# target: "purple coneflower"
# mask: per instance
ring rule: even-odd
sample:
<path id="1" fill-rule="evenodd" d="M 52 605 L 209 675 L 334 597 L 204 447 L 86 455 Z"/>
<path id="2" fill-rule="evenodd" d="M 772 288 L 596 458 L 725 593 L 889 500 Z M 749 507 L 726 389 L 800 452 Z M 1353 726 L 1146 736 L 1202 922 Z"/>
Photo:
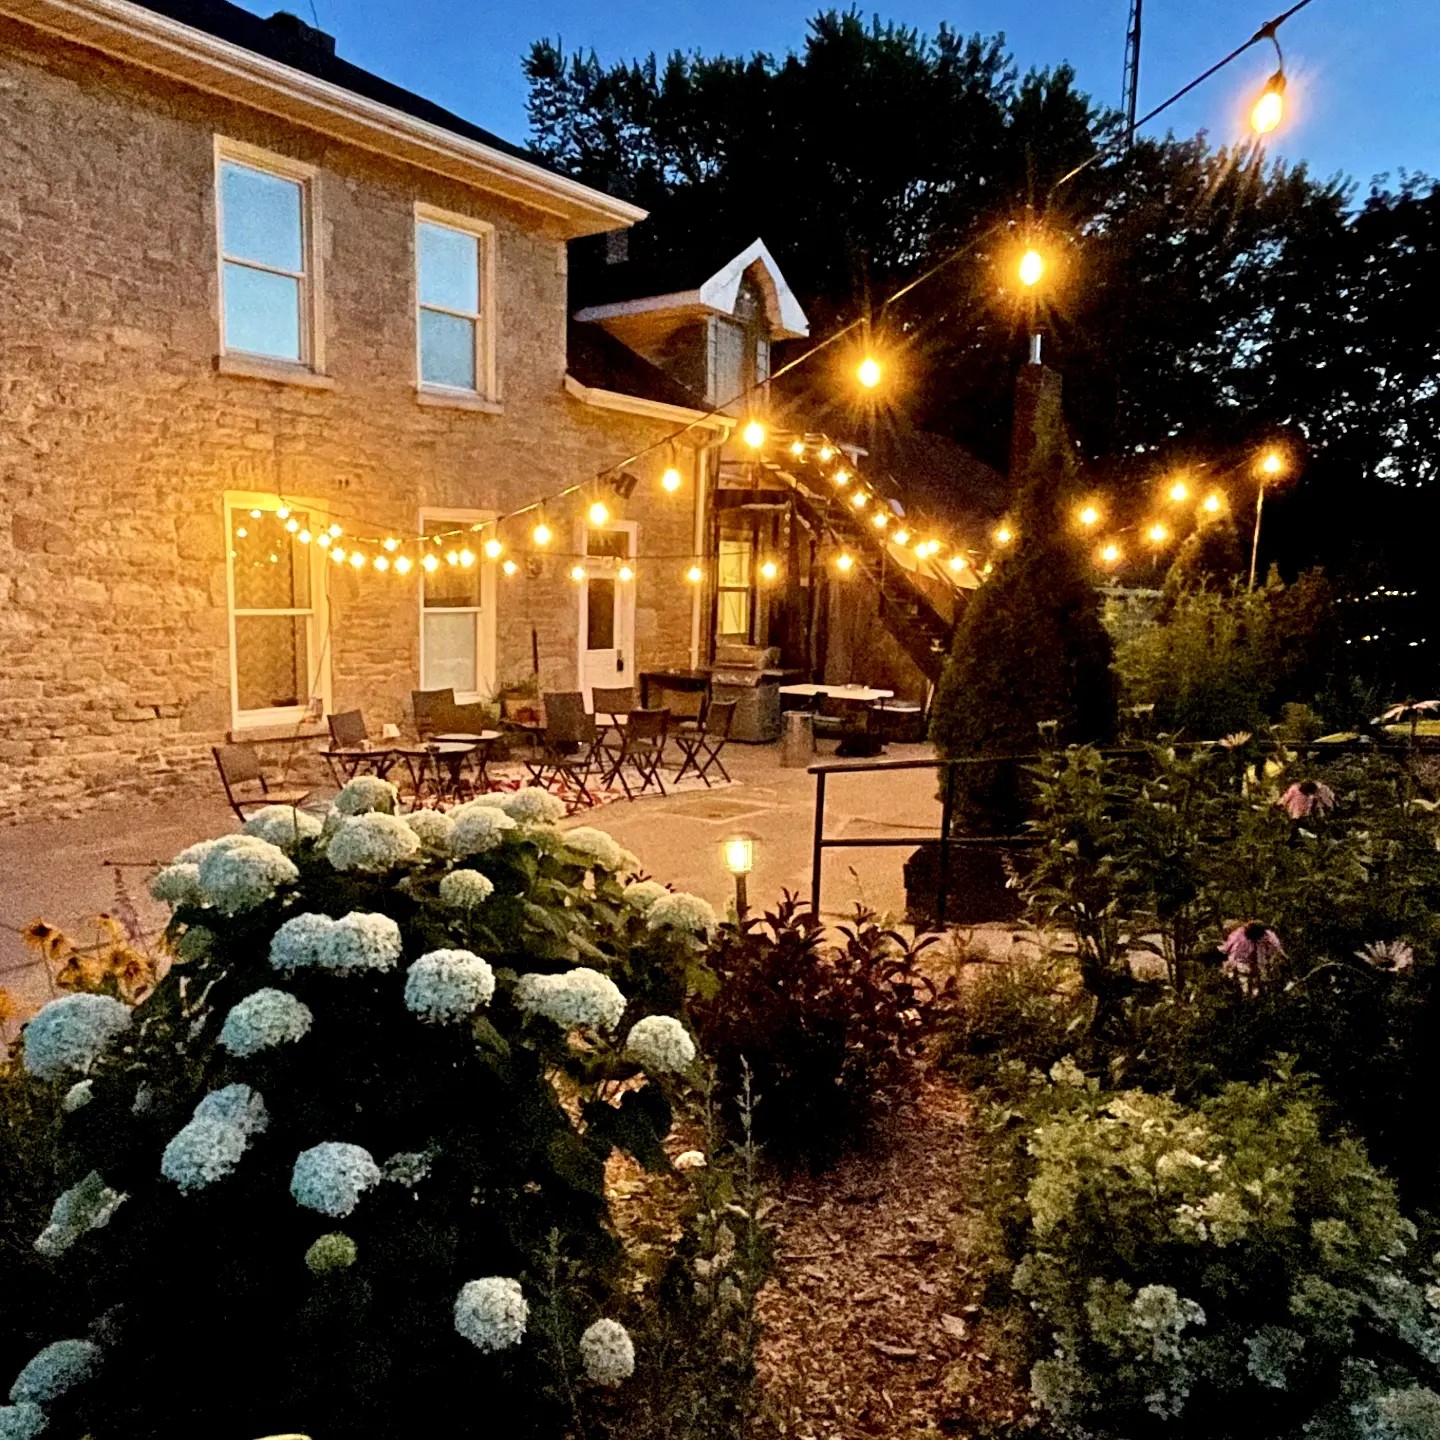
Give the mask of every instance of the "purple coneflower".
<path id="1" fill-rule="evenodd" d="M 1220 947 L 1225 957 L 1221 967 L 1224 972 L 1249 984 L 1264 979 L 1273 961 L 1285 954 L 1277 933 L 1262 922 L 1252 921 L 1233 929 Z"/>
<path id="2" fill-rule="evenodd" d="M 1322 815 L 1335 807 L 1336 799 L 1333 789 L 1321 782 L 1308 779 L 1291 785 L 1280 798 L 1279 804 L 1293 820 L 1297 821 Z"/>
<path id="3" fill-rule="evenodd" d="M 1371 941 L 1355 953 L 1357 958 L 1378 970 L 1402 973 L 1411 969 L 1414 964 L 1414 953 L 1410 946 L 1402 941 Z"/>

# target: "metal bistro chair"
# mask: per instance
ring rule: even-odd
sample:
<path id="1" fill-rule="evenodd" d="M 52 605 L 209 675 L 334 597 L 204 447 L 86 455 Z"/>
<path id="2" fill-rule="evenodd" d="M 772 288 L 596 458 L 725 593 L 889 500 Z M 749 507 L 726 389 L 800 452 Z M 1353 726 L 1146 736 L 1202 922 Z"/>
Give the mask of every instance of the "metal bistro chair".
<path id="1" fill-rule="evenodd" d="M 676 784 L 692 769 L 708 788 L 712 785 L 707 773 L 715 767 L 727 783 L 731 780 L 720 756 L 729 738 L 738 701 L 714 701 L 708 706 L 702 720 L 681 723 L 674 732 L 674 737 L 682 752 L 683 760 L 674 778 Z"/>
<path id="2" fill-rule="evenodd" d="M 634 686 L 612 687 L 592 687 L 592 707 L 607 768 L 614 765 L 621 751 L 621 733 L 628 713 L 640 707 Z"/>
<path id="3" fill-rule="evenodd" d="M 491 718 L 489 708 L 482 702 L 461 703 L 456 701 L 453 686 L 440 689 L 412 691 L 412 705 L 417 735 L 423 741 L 438 733 L 480 732 L 486 728 Z"/>
<path id="4" fill-rule="evenodd" d="M 392 751 L 384 747 L 368 751 L 371 740 L 362 710 L 332 713 L 327 717 L 331 740 L 330 748 L 321 752 L 337 785 L 341 787 L 363 769 L 367 769 L 383 779 L 396 762 Z"/>
<path id="5" fill-rule="evenodd" d="M 598 804 L 598 798 L 589 788 L 588 781 L 591 773 L 603 773 L 604 767 L 594 716 L 585 710 L 583 693 L 579 692 L 554 692 L 545 694 L 545 730 L 533 757 L 524 757 L 523 762 L 534 783 L 544 786 L 555 779 L 574 787 L 578 802 L 592 806 Z"/>
<path id="6" fill-rule="evenodd" d="M 249 812 L 270 805 L 300 806 L 312 793 L 307 789 L 270 786 L 263 772 L 255 745 L 247 743 L 233 743 L 211 747 L 228 802 L 243 824 Z M 238 787 L 258 783 L 260 794 L 237 794 Z"/>
<path id="7" fill-rule="evenodd" d="M 636 793 L 642 794 L 654 784 L 662 795 L 667 794 L 660 771 L 669 727 L 670 713 L 668 709 L 638 709 L 630 712 L 620 736 L 620 747 L 606 780 L 611 784 L 618 778 L 628 799 L 634 799 Z M 633 769 L 636 778 L 641 782 L 638 792 L 633 791 L 625 773 L 626 765 Z"/>

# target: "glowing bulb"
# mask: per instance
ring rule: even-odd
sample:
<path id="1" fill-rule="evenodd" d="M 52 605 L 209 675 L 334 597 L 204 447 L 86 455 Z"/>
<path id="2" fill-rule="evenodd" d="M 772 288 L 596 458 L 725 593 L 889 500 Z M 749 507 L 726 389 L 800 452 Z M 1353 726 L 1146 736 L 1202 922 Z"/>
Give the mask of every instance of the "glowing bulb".
<path id="1" fill-rule="evenodd" d="M 439 567 L 439 559 L 432 553 L 427 553 L 423 558 L 421 562 L 422 566 L 427 573 L 434 573 Z"/>
<path id="2" fill-rule="evenodd" d="M 872 518 L 872 523 L 876 529 L 883 529 L 889 524 L 889 516 L 883 511 L 877 511 Z"/>
<path id="3" fill-rule="evenodd" d="M 832 446 L 827 443 L 822 445 L 818 453 L 819 460 L 823 463 L 827 463 L 832 459 L 835 452 Z"/>
<path id="4" fill-rule="evenodd" d="M 583 582 L 586 578 L 586 570 L 582 565 L 576 564 L 571 569 L 569 573 L 571 580 L 577 582 Z"/>
<path id="5" fill-rule="evenodd" d="M 349 561 L 352 567 L 358 570 L 364 567 L 366 563 L 366 558 L 362 552 L 354 551 L 350 553 Z"/>
<path id="6" fill-rule="evenodd" d="M 682 484 L 682 478 L 679 470 L 673 465 L 666 468 L 663 473 L 661 479 L 662 488 L 669 493 L 673 493 L 679 490 Z"/>
<path id="7" fill-rule="evenodd" d="M 698 565 L 692 564 L 685 573 L 685 579 L 692 584 L 700 584 L 704 577 L 703 569 Z"/>
<path id="8" fill-rule="evenodd" d="M 504 549 L 502 542 L 492 537 L 484 543 L 483 550 L 486 558 L 493 561 L 499 559 Z"/>
<path id="9" fill-rule="evenodd" d="M 445 558 L 446 562 L 452 566 L 458 566 L 460 557 L 458 551 L 452 549 L 446 553 Z"/>
<path id="10" fill-rule="evenodd" d="M 759 420 L 753 419 L 745 424 L 742 431 L 743 442 L 752 449 L 759 449 L 764 445 L 766 437 L 766 428 Z"/>
<path id="11" fill-rule="evenodd" d="M 968 562 L 964 555 L 957 553 L 952 555 L 947 563 L 951 571 L 957 573 L 963 572 L 967 568 Z"/>
<path id="12" fill-rule="evenodd" d="M 467 548 L 459 551 L 458 562 L 462 568 L 472 568 L 476 558 L 474 552 Z"/>
<path id="13" fill-rule="evenodd" d="M 1176 503 L 1183 503 L 1189 496 L 1189 488 L 1183 480 L 1177 480 L 1171 486 L 1168 492 L 1169 499 Z"/>
<path id="14" fill-rule="evenodd" d="M 796 440 L 789 446 L 791 455 L 797 458 L 803 458 L 805 454 L 805 447 L 804 442 L 800 440 Z"/>
<path id="15" fill-rule="evenodd" d="M 1222 507 L 1222 502 L 1218 494 L 1212 493 L 1205 498 L 1202 505 L 1203 510 L 1211 514 L 1218 513 Z"/>
<path id="16" fill-rule="evenodd" d="M 908 530 L 901 528 L 894 533 L 893 538 L 894 542 L 902 546 L 907 545 L 911 537 Z"/>
<path id="17" fill-rule="evenodd" d="M 347 553 L 342 547 L 336 546 L 329 551 L 331 560 L 337 563 L 343 563 L 346 558 Z"/>
<path id="18" fill-rule="evenodd" d="M 248 530 L 245 526 L 236 527 L 236 537 L 242 539 L 248 537 Z"/>
<path id="19" fill-rule="evenodd" d="M 754 860 L 754 841 L 750 837 L 738 836 L 725 840 L 723 847 L 724 862 L 728 871 L 737 876 L 750 874 L 753 870 Z"/>
<path id="20" fill-rule="evenodd" d="M 255 519 L 260 519 L 262 516 L 262 511 L 257 508 L 255 509 L 251 509 L 250 514 L 250 518 Z"/>
<path id="21" fill-rule="evenodd" d="M 772 560 L 766 560 L 760 567 L 760 574 L 763 579 L 768 580 L 774 580 L 778 574 L 778 565 Z"/>
<path id="22" fill-rule="evenodd" d="M 275 513 L 278 519 L 284 520 L 290 517 L 291 512 L 288 506 L 282 504 L 277 509 Z"/>
<path id="23" fill-rule="evenodd" d="M 1001 525 L 994 533 L 994 539 L 997 544 L 1001 546 L 1007 546 L 1013 541 L 1014 537 L 1013 531 L 1006 525 Z"/>
<path id="24" fill-rule="evenodd" d="M 1086 527 L 1091 527 L 1098 523 L 1100 516 L 1098 509 L 1092 505 L 1086 505 L 1079 513 L 1078 517 L 1081 524 Z"/>
<path id="25" fill-rule="evenodd" d="M 545 522 L 541 521 L 535 527 L 532 533 L 532 540 L 538 547 L 548 545 L 553 537 L 553 533 L 550 528 Z"/>
<path id="26" fill-rule="evenodd" d="M 1278 476 L 1284 470 L 1284 459 L 1278 451 L 1270 450 L 1263 458 L 1260 465 L 1260 469 L 1263 474 L 1270 477 Z"/>
<path id="27" fill-rule="evenodd" d="M 332 543 L 332 538 L 326 530 L 317 537 L 317 544 L 323 549 L 328 549 Z"/>
<path id="28" fill-rule="evenodd" d="M 852 557 L 847 553 L 841 553 L 836 561 L 837 567 L 842 574 L 847 574 L 852 570 L 854 562 Z"/>
<path id="29" fill-rule="evenodd" d="M 300 530 L 299 522 L 291 517 L 286 523 L 285 528 L 288 533 L 295 534 Z"/>
<path id="30" fill-rule="evenodd" d="M 390 562 L 384 554 L 376 557 L 373 564 L 375 570 L 382 573 L 386 572 L 390 567 Z"/>
<path id="31" fill-rule="evenodd" d="M 861 385 L 868 389 L 873 389 L 878 385 L 881 379 L 881 367 L 878 361 L 868 355 L 862 361 L 857 370 L 857 377 Z"/>
<path id="32" fill-rule="evenodd" d="M 302 544 L 310 544 L 313 538 L 311 532 L 307 529 L 300 529 L 296 538 Z"/>
<path id="33" fill-rule="evenodd" d="M 1032 248 L 1026 251 L 1019 262 L 1018 272 L 1021 282 L 1028 287 L 1034 287 L 1043 276 L 1045 267 L 1044 259 L 1036 249 Z"/>
<path id="34" fill-rule="evenodd" d="M 1160 523 L 1154 523 L 1147 531 L 1147 538 L 1153 543 L 1158 545 L 1165 543 L 1169 533 L 1167 527 Z"/>
<path id="35" fill-rule="evenodd" d="M 635 578 L 635 571 L 629 564 L 622 564 L 617 571 L 617 578 L 623 583 L 627 583 L 631 581 Z"/>
<path id="36" fill-rule="evenodd" d="M 393 537 L 386 537 L 383 542 L 383 548 L 388 552 L 393 552 L 399 548 L 400 541 Z"/>
<path id="37" fill-rule="evenodd" d="M 862 490 L 855 493 L 852 497 L 851 502 L 853 507 L 858 510 L 864 508 L 869 500 L 868 494 Z"/>
<path id="38" fill-rule="evenodd" d="M 1286 81 L 1283 72 L 1277 72 L 1267 83 L 1251 112 L 1251 124 L 1256 133 L 1262 135 L 1272 133 L 1280 124 L 1284 115 L 1284 93 Z"/>
<path id="39" fill-rule="evenodd" d="M 603 526 L 610 519 L 610 513 L 607 506 L 602 502 L 596 501 L 589 507 L 588 514 L 589 523 L 593 526 Z"/>
<path id="40" fill-rule="evenodd" d="M 413 563 L 407 556 L 402 556 L 397 557 L 394 563 L 394 568 L 396 572 L 402 576 L 408 574 L 412 567 Z"/>
<path id="41" fill-rule="evenodd" d="M 1112 565 L 1119 561 L 1121 553 L 1117 545 L 1112 542 L 1103 547 L 1100 553 L 1100 558 L 1105 564 Z"/>
<path id="42" fill-rule="evenodd" d="M 831 477 L 834 484 L 838 487 L 843 487 L 847 485 L 851 477 L 848 471 L 842 467 L 836 470 Z"/>
<path id="43" fill-rule="evenodd" d="M 508 577 L 512 577 L 518 572 L 518 566 L 513 559 L 506 559 L 501 567 L 504 574 Z"/>
<path id="44" fill-rule="evenodd" d="M 333 539 L 339 539 L 343 533 L 341 526 L 337 523 L 332 523 L 328 528 L 328 532 Z"/>

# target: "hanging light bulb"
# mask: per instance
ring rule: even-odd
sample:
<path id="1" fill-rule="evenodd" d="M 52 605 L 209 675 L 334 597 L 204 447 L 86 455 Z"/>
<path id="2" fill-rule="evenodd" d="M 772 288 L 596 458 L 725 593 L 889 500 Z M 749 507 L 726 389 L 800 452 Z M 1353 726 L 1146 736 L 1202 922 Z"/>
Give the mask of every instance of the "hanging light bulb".
<path id="1" fill-rule="evenodd" d="M 1105 545 L 1100 552 L 1101 561 L 1108 565 L 1114 565 L 1119 561 L 1121 554 L 1118 546 L 1113 542 Z"/>
<path id="2" fill-rule="evenodd" d="M 249 533 L 247 528 L 243 526 L 237 526 L 235 533 L 237 538 L 242 539 L 247 538 Z"/>
<path id="3" fill-rule="evenodd" d="M 1008 525 L 1003 524 L 998 527 L 994 533 L 994 539 L 996 543 L 1001 546 L 1008 546 L 1014 540 L 1014 534 L 1012 530 Z"/>
<path id="4" fill-rule="evenodd" d="M 744 426 L 742 432 L 742 438 L 745 444 L 752 449 L 759 449 L 764 445 L 766 438 L 766 428 L 760 420 L 751 418 Z"/>
<path id="5" fill-rule="evenodd" d="M 388 552 L 394 553 L 399 547 L 400 541 L 394 537 L 386 537 L 383 542 L 383 548 Z"/>
<path id="6" fill-rule="evenodd" d="M 879 385 L 882 375 L 880 363 L 872 356 L 866 356 L 861 362 L 857 369 L 857 377 L 863 388 L 872 389 Z"/>
<path id="7" fill-rule="evenodd" d="M 760 567 L 760 574 L 762 578 L 768 581 L 776 578 L 778 574 L 778 567 L 775 561 L 771 560 L 765 560 Z"/>
<path id="8" fill-rule="evenodd" d="M 343 533 L 341 526 L 337 523 L 332 523 L 328 528 L 328 532 L 333 539 L 339 539 Z"/>
<path id="9" fill-rule="evenodd" d="M 1213 514 L 1218 513 L 1222 507 L 1222 501 L 1219 495 L 1215 493 L 1208 494 L 1202 504 L 1202 508 L 1206 513 Z"/>
<path id="10" fill-rule="evenodd" d="M 1282 70 L 1277 70 L 1267 83 L 1251 110 L 1251 125 L 1257 134 L 1264 135 L 1273 132 L 1284 119 L 1284 96 L 1286 85 L 1286 78 Z"/>
<path id="11" fill-rule="evenodd" d="M 862 509 L 868 504 L 869 496 L 865 491 L 861 490 L 856 492 L 851 499 L 852 506 L 857 510 Z"/>
<path id="12" fill-rule="evenodd" d="M 967 568 L 968 560 L 964 555 L 957 552 L 950 557 L 947 563 L 950 570 L 957 574 L 961 573 Z"/>
<path id="13" fill-rule="evenodd" d="M 803 458 L 806 452 L 806 447 L 802 440 L 797 439 L 789 446 L 791 455 L 796 458 Z"/>
<path id="14" fill-rule="evenodd" d="M 631 581 L 635 578 L 635 573 L 633 568 L 628 564 L 622 564 L 617 571 L 617 578 L 623 583 L 627 583 Z"/>
<path id="15" fill-rule="evenodd" d="M 669 493 L 674 493 L 680 489 L 682 484 L 682 477 L 678 468 L 672 464 L 665 469 L 661 477 L 662 488 Z"/>
<path id="16" fill-rule="evenodd" d="M 607 506 L 602 502 L 597 500 L 591 504 L 588 510 L 588 519 L 590 524 L 597 527 L 605 525 L 611 516 Z"/>
<path id="17" fill-rule="evenodd" d="M 299 522 L 292 517 L 286 523 L 285 528 L 288 533 L 295 534 L 300 530 Z"/>
<path id="18" fill-rule="evenodd" d="M 1018 273 L 1021 283 L 1031 288 L 1038 284 L 1044 274 L 1045 268 L 1044 258 L 1037 249 L 1031 248 L 1025 251 L 1019 263 Z"/>
<path id="19" fill-rule="evenodd" d="M 384 573 L 388 571 L 390 567 L 390 560 L 383 554 L 374 558 L 373 565 L 374 569 L 379 572 Z"/>
<path id="20" fill-rule="evenodd" d="M 501 567 L 504 574 L 508 577 L 512 577 L 518 572 L 518 564 L 512 559 L 506 559 Z"/>
<path id="21" fill-rule="evenodd" d="M 875 528 L 884 530 L 889 523 L 889 516 L 882 510 L 876 512 L 872 518 L 872 523 Z"/>
<path id="22" fill-rule="evenodd" d="M 908 544 L 911 538 L 908 530 L 901 528 L 895 532 L 892 538 L 895 543 L 903 546 Z"/>
<path id="23" fill-rule="evenodd" d="M 851 478 L 849 472 L 845 468 L 841 467 L 836 470 L 832 475 L 832 482 L 838 487 L 844 488 L 848 483 Z"/>
<path id="24" fill-rule="evenodd" d="M 543 519 L 537 523 L 532 532 L 532 539 L 535 545 L 543 547 L 549 544 L 553 537 L 553 532 Z"/>
<path id="25" fill-rule="evenodd" d="M 462 568 L 469 568 L 473 566 L 476 558 L 474 552 L 468 548 L 464 548 L 459 553 L 458 559 L 459 563 Z"/>
<path id="26" fill-rule="evenodd" d="M 1177 503 L 1182 503 L 1189 498 L 1189 487 L 1183 479 L 1178 479 L 1169 487 L 1168 496 L 1171 501 Z"/>
<path id="27" fill-rule="evenodd" d="M 332 544 L 332 538 L 328 531 L 323 531 L 317 538 L 317 544 L 323 549 L 328 549 Z"/>
<path id="28" fill-rule="evenodd" d="M 1086 505 L 1080 511 L 1078 516 L 1080 524 L 1087 528 L 1092 527 L 1097 524 L 1100 517 L 1098 509 L 1093 505 Z"/>
<path id="29" fill-rule="evenodd" d="M 364 554 L 358 551 L 354 551 L 350 553 L 349 561 L 351 566 L 357 570 L 362 569 L 366 563 L 366 558 Z"/>
<path id="30" fill-rule="evenodd" d="M 835 452 L 831 444 L 825 443 L 821 447 L 818 453 L 819 460 L 823 463 L 828 463 L 833 457 Z"/>
<path id="31" fill-rule="evenodd" d="M 453 549 L 446 552 L 445 557 L 446 563 L 452 566 L 458 566 L 459 562 L 459 552 Z"/>
<path id="32" fill-rule="evenodd" d="M 422 559 L 421 563 L 424 570 L 428 573 L 434 573 L 439 567 L 439 558 L 432 553 L 426 553 Z"/>
<path id="33" fill-rule="evenodd" d="M 290 517 L 291 512 L 288 506 L 281 504 L 275 511 L 277 518 L 283 521 Z"/>
<path id="34" fill-rule="evenodd" d="M 853 567 L 854 563 L 853 557 L 847 552 L 842 552 L 837 558 L 836 564 L 839 571 L 843 574 L 849 574 Z"/>
<path id="35" fill-rule="evenodd" d="M 503 552 L 504 546 L 498 538 L 493 537 L 485 541 L 483 548 L 486 558 L 493 561 L 499 559 Z"/>
<path id="36" fill-rule="evenodd" d="M 704 578 L 704 573 L 702 568 L 697 564 L 692 564 L 685 573 L 685 578 L 688 583 L 695 585 L 700 584 Z"/>
<path id="37" fill-rule="evenodd" d="M 302 528 L 298 532 L 296 537 L 300 544 L 308 544 L 312 542 L 313 537 L 310 531 Z"/>
<path id="38" fill-rule="evenodd" d="M 578 583 L 583 582 L 586 578 L 586 571 L 583 565 L 575 564 L 571 569 L 569 573 L 571 580 Z"/>
<path id="39" fill-rule="evenodd" d="M 256 507 L 250 510 L 250 519 L 258 519 L 262 518 L 262 511 Z"/>
<path id="40" fill-rule="evenodd" d="M 1158 522 L 1151 525 L 1147 531 L 1147 538 L 1153 543 L 1157 545 L 1163 544 L 1168 538 L 1169 532 L 1164 524 Z"/>
<path id="41" fill-rule="evenodd" d="M 401 555 L 396 558 L 394 564 L 394 568 L 397 574 L 404 576 L 411 570 L 413 563 L 408 556 Z"/>
<path id="42" fill-rule="evenodd" d="M 336 563 L 343 563 L 347 557 L 347 553 L 342 546 L 333 546 L 329 552 L 331 560 Z"/>

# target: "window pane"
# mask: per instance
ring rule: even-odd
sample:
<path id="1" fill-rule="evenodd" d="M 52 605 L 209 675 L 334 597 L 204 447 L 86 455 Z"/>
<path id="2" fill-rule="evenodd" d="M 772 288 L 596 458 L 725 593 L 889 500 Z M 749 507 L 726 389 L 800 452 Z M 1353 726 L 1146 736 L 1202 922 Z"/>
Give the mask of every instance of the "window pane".
<path id="1" fill-rule="evenodd" d="M 295 361 L 301 360 L 300 281 L 228 262 L 224 266 L 225 349 Z"/>
<path id="2" fill-rule="evenodd" d="M 587 649 L 594 650 L 613 649 L 615 644 L 615 604 L 616 582 L 608 577 L 595 576 L 588 579 L 587 626 Z"/>
<path id="3" fill-rule="evenodd" d="M 308 618 L 303 616 L 255 616 L 237 615 L 234 621 L 238 700 L 241 711 L 300 706 L 308 700 Z"/>
<path id="4" fill-rule="evenodd" d="M 225 161 L 221 166 L 222 246 L 224 255 L 298 273 L 303 271 L 302 186 L 298 182 Z"/>
<path id="5" fill-rule="evenodd" d="M 750 583 L 751 544 L 749 540 L 722 540 L 719 545 L 717 572 L 717 582 L 720 587 L 748 587 Z"/>
<path id="6" fill-rule="evenodd" d="M 749 605 L 750 597 L 748 591 L 721 591 L 718 596 L 717 630 L 721 636 L 749 636 Z"/>
<path id="7" fill-rule="evenodd" d="M 478 615 L 469 612 L 449 613 L 442 611 L 427 611 L 424 617 L 424 672 L 421 688 L 429 689 L 451 687 L 458 693 L 473 693 L 478 689 L 476 643 Z"/>
<path id="8" fill-rule="evenodd" d="M 739 326 L 719 318 L 714 321 L 711 387 L 711 399 L 714 404 L 728 405 L 737 400 L 746 387 L 744 378 L 745 334 Z"/>
<path id="9" fill-rule="evenodd" d="M 308 609 L 310 605 L 310 569 L 308 552 L 297 545 L 274 511 L 263 511 L 257 519 L 246 508 L 231 509 L 231 543 L 235 609 Z M 302 528 L 309 528 L 309 515 L 297 510 L 292 516 Z"/>
<path id="10" fill-rule="evenodd" d="M 588 529 L 586 549 L 589 556 L 606 556 L 619 559 L 629 556 L 629 532 L 621 530 L 592 529 Z"/>
<path id="11" fill-rule="evenodd" d="M 434 572 L 423 576 L 423 603 L 426 608 L 479 608 L 481 601 L 481 578 L 478 564 L 466 567 L 444 563 L 442 551 L 442 563 Z M 457 550 L 466 547 L 465 539 L 456 538 L 453 548 Z"/>
<path id="12" fill-rule="evenodd" d="M 422 309 L 420 313 L 421 382 L 472 390 L 476 389 L 475 322 L 468 319 Z"/>
<path id="13" fill-rule="evenodd" d="M 422 223 L 417 226 L 417 240 L 419 255 L 419 298 L 421 303 L 475 314 L 479 312 L 479 248 L 476 236 L 434 224 Z"/>

